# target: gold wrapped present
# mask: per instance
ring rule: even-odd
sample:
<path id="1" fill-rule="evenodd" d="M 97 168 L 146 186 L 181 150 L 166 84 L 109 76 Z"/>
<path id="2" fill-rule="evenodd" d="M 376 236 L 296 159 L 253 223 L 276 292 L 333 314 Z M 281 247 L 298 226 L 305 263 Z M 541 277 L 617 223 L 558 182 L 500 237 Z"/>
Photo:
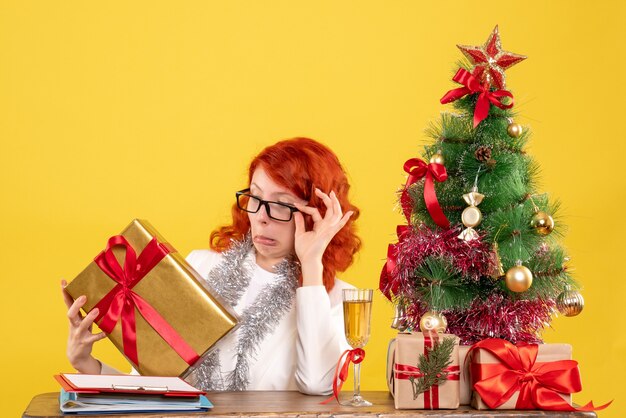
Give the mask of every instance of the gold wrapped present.
<path id="1" fill-rule="evenodd" d="M 395 339 L 391 341 L 388 349 L 387 380 L 389 389 L 394 398 L 395 409 L 455 409 L 459 407 L 459 361 L 458 354 L 459 338 L 450 334 L 438 334 L 431 336 L 418 332 L 410 333 L 399 333 Z M 445 338 L 454 345 L 450 349 L 448 365 L 442 368 L 436 377 L 440 378 L 439 384 L 425 385 L 425 382 L 432 381 L 420 368 L 419 356 L 424 354 L 427 359 L 430 351 L 441 345 Z"/>
<path id="2" fill-rule="evenodd" d="M 65 288 L 74 299 L 82 295 L 87 295 L 87 302 L 83 309 L 88 312 L 97 306 L 100 312 L 96 322 L 114 344 L 142 375 L 179 376 L 198 361 L 217 341 L 234 328 L 237 322 L 236 314 L 211 293 L 198 273 L 165 240 L 146 220 L 134 220 L 121 234 L 110 238 L 107 247 Z"/>

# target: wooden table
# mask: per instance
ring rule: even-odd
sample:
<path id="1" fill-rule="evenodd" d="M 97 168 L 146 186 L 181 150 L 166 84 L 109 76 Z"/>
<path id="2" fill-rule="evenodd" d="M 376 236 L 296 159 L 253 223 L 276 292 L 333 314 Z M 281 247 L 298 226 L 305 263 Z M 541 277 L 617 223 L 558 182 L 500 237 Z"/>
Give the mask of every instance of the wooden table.
<path id="1" fill-rule="evenodd" d="M 203 413 L 187 413 L 114 415 L 112 416 L 172 417 L 192 417 L 205 416 L 233 418 L 235 417 L 310 418 L 407 418 L 419 415 L 446 418 L 458 418 L 462 416 L 472 418 L 496 417 L 500 418 L 541 417 L 559 418 L 570 417 L 597 417 L 594 412 L 564 412 L 504 410 L 500 411 L 480 411 L 464 406 L 456 410 L 395 410 L 392 397 L 386 391 L 362 392 L 363 397 L 372 402 L 372 406 L 359 408 L 339 405 L 334 401 L 326 405 L 319 404 L 325 397 L 304 395 L 298 392 L 286 391 L 252 391 L 250 392 L 233 392 L 211 393 L 207 396 L 215 406 L 211 411 Z M 23 414 L 23 418 L 38 417 L 63 417 L 59 409 L 58 393 L 44 393 L 34 397 Z M 108 415 L 88 415 L 92 417 L 112 417 Z M 347 398 L 348 394 L 342 396 Z"/>

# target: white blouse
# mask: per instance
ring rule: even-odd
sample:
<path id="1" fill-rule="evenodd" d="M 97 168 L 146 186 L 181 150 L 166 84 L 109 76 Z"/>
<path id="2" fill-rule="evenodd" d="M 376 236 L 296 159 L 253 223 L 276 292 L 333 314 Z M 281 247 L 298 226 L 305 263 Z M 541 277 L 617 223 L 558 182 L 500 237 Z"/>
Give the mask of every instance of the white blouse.
<path id="1" fill-rule="evenodd" d="M 336 364 L 342 352 L 349 348 L 344 335 L 343 324 L 342 289 L 354 287 L 336 278 L 333 290 L 327 293 L 324 286 L 304 286 L 297 289 L 294 303 L 272 332 L 268 333 L 249 362 L 250 380 L 247 390 L 298 390 L 304 394 L 331 394 Z M 277 274 L 266 271 L 255 263 L 254 249 L 249 255 L 253 269 L 249 286 L 233 308 L 239 316 L 254 302 L 259 293 L 269 284 L 278 279 Z M 222 377 L 234 369 L 236 360 L 235 349 L 239 335 L 239 330 L 235 330 L 216 343 L 215 348 L 219 349 Z M 207 278 L 209 273 L 222 259 L 221 254 L 208 250 L 194 250 L 189 255 L 186 260 L 203 278 Z"/>

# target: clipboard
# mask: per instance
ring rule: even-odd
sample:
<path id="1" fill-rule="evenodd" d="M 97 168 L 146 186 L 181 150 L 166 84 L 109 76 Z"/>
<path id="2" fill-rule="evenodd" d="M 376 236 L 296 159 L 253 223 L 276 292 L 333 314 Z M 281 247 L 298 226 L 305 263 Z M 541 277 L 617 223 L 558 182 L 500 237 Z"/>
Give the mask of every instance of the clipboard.
<path id="1" fill-rule="evenodd" d="M 114 393 L 157 395 L 162 395 L 168 397 L 197 397 L 207 393 L 190 385 L 179 377 L 148 376 L 130 375 L 96 375 L 72 373 L 62 373 L 54 376 L 54 377 L 64 390 L 69 393 L 90 394 Z"/>

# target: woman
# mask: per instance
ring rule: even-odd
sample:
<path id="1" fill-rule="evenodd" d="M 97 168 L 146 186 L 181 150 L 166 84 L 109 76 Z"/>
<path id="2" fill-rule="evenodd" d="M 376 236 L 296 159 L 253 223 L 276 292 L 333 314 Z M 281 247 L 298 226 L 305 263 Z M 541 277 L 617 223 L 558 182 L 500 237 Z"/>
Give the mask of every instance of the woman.
<path id="1" fill-rule="evenodd" d="M 214 291 L 231 304 L 241 319 L 239 328 L 218 342 L 215 348 L 186 379 L 204 390 L 297 390 L 309 394 L 327 394 L 331 392 L 334 367 L 342 351 L 347 348 L 343 334 L 341 290 L 352 286 L 335 278 L 336 272 L 346 270 L 361 245 L 353 224 L 360 212 L 348 199 L 349 183 L 336 155 L 325 146 L 309 138 L 293 138 L 269 146 L 253 159 L 249 169 L 249 187 L 236 193 L 237 200 L 232 209 L 233 224 L 216 229 L 211 235 L 211 250 L 193 250 L 186 259 L 207 281 Z M 73 300 L 63 291 L 70 324 L 67 354 L 72 366 L 82 373 L 112 373 L 114 369 L 102 364 L 91 355 L 93 343 L 105 337 L 103 333 L 91 334 L 91 326 L 98 313 L 93 311 L 81 319 L 80 309 L 86 302 L 85 296 Z"/>

